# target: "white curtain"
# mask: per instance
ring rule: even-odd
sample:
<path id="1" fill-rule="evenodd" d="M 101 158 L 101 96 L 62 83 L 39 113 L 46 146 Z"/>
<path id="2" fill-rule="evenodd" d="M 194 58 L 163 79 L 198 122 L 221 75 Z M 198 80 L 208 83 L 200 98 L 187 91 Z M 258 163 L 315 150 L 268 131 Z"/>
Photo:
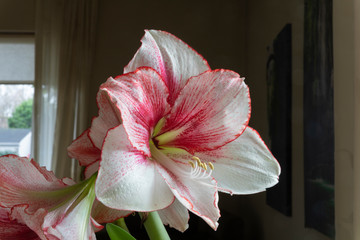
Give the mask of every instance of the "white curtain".
<path id="1" fill-rule="evenodd" d="M 52 157 L 54 138 L 54 131 L 56 116 L 58 80 L 59 64 L 59 56 L 61 24 L 61 10 L 63 5 L 61 0 L 47 1 L 38 0 L 36 3 L 36 16 L 35 39 L 35 95 L 34 104 L 33 149 L 32 153 L 35 158 L 40 164 L 48 169 L 53 169 Z"/>
<path id="2" fill-rule="evenodd" d="M 88 125 L 87 107 L 86 103 L 88 88 L 87 82 L 91 74 L 97 16 L 97 0 L 37 0 L 36 48 L 36 69 L 35 104 L 34 155 L 41 165 L 45 165 L 54 171 L 58 177 L 70 177 L 78 179 L 80 175 L 80 169 L 76 161 L 68 158 L 66 148 Z"/>

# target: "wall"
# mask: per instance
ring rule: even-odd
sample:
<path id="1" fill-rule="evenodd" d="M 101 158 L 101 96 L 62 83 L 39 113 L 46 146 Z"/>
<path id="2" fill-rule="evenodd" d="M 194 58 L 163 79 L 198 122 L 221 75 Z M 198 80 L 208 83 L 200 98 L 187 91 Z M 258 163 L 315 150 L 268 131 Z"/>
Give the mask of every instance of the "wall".
<path id="1" fill-rule="evenodd" d="M 121 74 L 125 65 L 129 62 L 136 51 L 140 46 L 140 39 L 144 33 L 144 29 L 161 29 L 172 33 L 186 42 L 206 58 L 212 68 L 226 68 L 234 70 L 240 73 L 244 72 L 244 41 L 245 37 L 243 20 L 245 11 L 240 1 L 232 0 L 223 1 L 219 3 L 216 1 L 170 1 L 166 0 L 154 1 L 126 1 L 104 0 L 99 2 L 99 13 L 97 39 L 97 43 L 93 75 L 91 82 L 92 89 L 90 94 L 89 103 L 94 103 L 95 95 L 98 89 L 98 86 L 110 76 L 116 76 Z M 97 115 L 97 108 L 90 109 L 91 115 Z"/>
<path id="2" fill-rule="evenodd" d="M 0 155 L 9 154 L 9 153 L 14 154 L 16 154 L 18 151 L 18 144 L 16 143 L 12 144 L 8 144 L 6 145 L 2 144 L 0 147 Z"/>
<path id="3" fill-rule="evenodd" d="M 0 31 L 4 31 L 15 32 L 17 31 L 34 32 L 35 28 L 35 0 L 0 0 Z"/>
<path id="4" fill-rule="evenodd" d="M 243 218 L 248 229 L 245 234 L 247 239 L 318 239 L 324 240 L 329 238 L 314 230 L 304 228 L 304 198 L 303 155 L 303 35 L 304 0 L 291 0 L 289 1 L 277 0 L 268 1 L 264 0 L 248 1 L 246 21 L 246 68 L 247 82 L 250 87 L 252 99 L 252 118 L 249 125 L 257 129 L 263 137 L 266 142 L 267 140 L 268 125 L 266 121 L 267 115 L 266 108 L 267 104 L 266 99 L 267 95 L 266 88 L 266 65 L 268 54 L 266 50 L 276 36 L 287 23 L 292 23 L 292 120 L 292 132 L 293 136 L 292 151 L 292 205 L 292 217 L 287 217 L 265 204 L 266 194 L 262 193 L 244 197 L 238 196 L 239 204 L 231 210 L 236 212 Z M 233 199 L 226 198 L 226 200 L 233 202 Z M 225 207 L 231 205 L 224 203 Z"/>
<path id="5" fill-rule="evenodd" d="M 246 197 L 238 196 L 240 205 L 233 206 L 233 200 L 226 196 L 222 206 L 236 213 L 244 219 L 247 226 L 246 239 L 304 239 L 309 240 L 313 239 L 324 240 L 328 238 L 315 230 L 304 228 L 303 155 L 303 103 L 303 58 L 302 54 L 303 48 L 303 1 L 298 0 L 284 1 L 279 0 L 267 1 L 248 1 L 246 23 L 246 68 L 247 82 L 252 90 L 252 119 L 250 124 L 259 130 L 266 141 L 267 125 L 262 119 L 266 119 L 266 110 L 261 106 L 266 106 L 266 76 L 265 67 L 267 54 L 265 50 L 267 46 L 286 23 L 291 23 L 293 28 L 293 73 L 292 77 L 293 89 L 293 120 L 292 124 L 293 140 L 293 165 L 292 169 L 293 177 L 292 193 L 293 205 L 293 217 L 286 217 L 266 205 L 264 193 Z M 354 85 L 354 1 L 347 1 L 333 0 L 334 22 L 334 73 L 335 149 L 335 217 L 336 239 L 343 240 L 353 239 L 354 226 L 353 221 L 353 158 L 354 148 L 353 143 L 354 121 L 354 95 L 353 91 Z"/>
<path id="6" fill-rule="evenodd" d="M 355 55 L 354 46 L 354 29 L 359 30 L 354 27 L 354 1 L 352 0 L 345 1 L 339 0 L 333 0 L 334 26 L 334 87 L 335 128 L 335 189 L 336 223 L 337 239 L 343 240 L 352 239 L 360 239 L 359 228 L 353 217 L 359 219 L 359 211 L 355 212 L 353 207 L 354 197 L 354 180 L 355 172 L 359 173 L 358 164 L 354 164 L 354 101 L 355 103 L 354 94 L 354 67 L 355 69 L 354 60 Z"/>
<path id="7" fill-rule="evenodd" d="M 19 143 L 18 155 L 20 156 L 29 157 L 31 153 L 31 138 L 32 134 L 30 131 Z"/>

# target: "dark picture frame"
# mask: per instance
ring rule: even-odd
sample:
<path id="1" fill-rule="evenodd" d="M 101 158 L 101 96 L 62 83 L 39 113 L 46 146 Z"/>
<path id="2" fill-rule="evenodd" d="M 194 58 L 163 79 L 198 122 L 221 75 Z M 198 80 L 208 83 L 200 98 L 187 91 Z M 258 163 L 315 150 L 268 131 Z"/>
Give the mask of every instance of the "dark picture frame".
<path id="1" fill-rule="evenodd" d="M 278 184 L 267 190 L 267 204 L 287 216 L 291 216 L 292 212 L 292 191 L 291 187 L 292 183 L 291 165 L 292 157 L 292 135 L 291 131 L 292 113 L 292 49 L 291 24 L 286 24 L 273 41 L 272 45 L 268 47 L 269 54 L 267 64 L 267 78 L 268 120 L 269 126 L 270 148 L 273 154 L 278 161 L 282 170 Z"/>

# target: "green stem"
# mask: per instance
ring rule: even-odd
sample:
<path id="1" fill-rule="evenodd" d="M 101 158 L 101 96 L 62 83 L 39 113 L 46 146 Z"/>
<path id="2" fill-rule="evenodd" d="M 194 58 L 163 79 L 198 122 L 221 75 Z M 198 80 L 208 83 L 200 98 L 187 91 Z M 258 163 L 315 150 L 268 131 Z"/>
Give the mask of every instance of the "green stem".
<path id="1" fill-rule="evenodd" d="M 144 225 L 150 239 L 151 240 L 170 240 L 170 238 L 160 218 L 158 213 L 156 211 L 154 212 L 149 212 L 145 221 L 144 220 Z M 139 213 L 142 218 L 144 215 L 140 213 Z"/>
<path id="2" fill-rule="evenodd" d="M 117 225 L 129 233 L 130 233 L 128 228 L 127 227 L 126 222 L 125 224 L 125 219 L 123 218 L 121 218 L 117 220 L 113 223 Z"/>

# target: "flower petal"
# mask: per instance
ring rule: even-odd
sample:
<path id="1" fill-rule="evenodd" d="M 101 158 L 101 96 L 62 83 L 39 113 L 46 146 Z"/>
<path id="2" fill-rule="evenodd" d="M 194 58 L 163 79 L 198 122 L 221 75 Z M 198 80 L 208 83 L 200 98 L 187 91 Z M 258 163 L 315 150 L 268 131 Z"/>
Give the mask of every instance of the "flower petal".
<path id="1" fill-rule="evenodd" d="M 167 207 L 174 201 L 174 196 L 162 178 L 155 169 L 154 162 L 132 147 L 128 139 L 123 124 L 109 131 L 103 146 L 99 172 L 96 184 L 96 196 L 103 204 L 109 207 L 121 210 L 140 211 L 153 211 Z"/>
<path id="2" fill-rule="evenodd" d="M 92 213 L 91 215 L 96 222 L 101 223 L 110 223 L 120 218 L 123 218 L 131 214 L 133 212 L 131 211 L 127 211 L 112 209 L 108 207 L 107 207 L 100 202 L 96 200 L 95 201 L 93 205 Z"/>
<path id="3" fill-rule="evenodd" d="M 0 206 L 0 238 L 3 239 L 11 240 L 20 239 L 35 240 L 39 240 L 40 239 L 37 234 L 33 231 L 27 226 L 26 225 L 15 220 L 10 220 L 9 215 L 10 211 L 9 209 L 1 208 Z"/>
<path id="4" fill-rule="evenodd" d="M 139 68 L 134 72 L 119 76 L 115 80 L 111 78 L 101 86 L 101 90 L 107 92 L 112 100 L 121 111 L 121 115 L 124 127 L 131 143 L 137 150 L 141 151 L 146 155 L 150 157 L 149 142 L 152 131 L 157 123 L 169 110 L 169 106 L 166 100 L 168 96 L 168 90 L 160 76 L 156 71 L 147 67 L 145 68 Z"/>
<path id="5" fill-rule="evenodd" d="M 280 166 L 267 147 L 259 135 L 254 129 L 247 127 L 243 134 L 239 138 L 216 150 L 212 151 L 195 153 L 199 158 L 205 161 L 212 162 L 214 166 L 212 176 L 217 180 L 218 184 L 219 190 L 235 194 L 250 194 L 260 192 L 274 185 L 278 182 L 278 177 L 280 174 Z"/>
<path id="6" fill-rule="evenodd" d="M 121 115 L 118 108 L 114 107 L 114 103 L 110 101 L 106 93 L 100 90 L 97 95 L 97 103 L 99 110 L 99 115 L 92 120 L 92 124 L 90 128 L 89 136 L 95 147 L 101 149 L 104 139 L 108 130 L 112 128 L 121 124 Z"/>
<path id="7" fill-rule="evenodd" d="M 96 239 L 94 231 L 92 227 L 92 220 L 91 222 L 90 214 L 95 197 L 94 187 L 89 187 L 88 192 L 84 192 L 74 201 L 76 202 L 68 211 L 64 211 L 60 208 L 52 212 L 58 212 L 62 218 L 54 224 L 45 229 L 45 233 L 47 236 L 56 237 L 60 239 L 74 240 L 87 239 Z M 45 225 L 48 220 L 49 214 L 45 217 Z M 53 219 L 50 220 L 53 222 Z"/>
<path id="8" fill-rule="evenodd" d="M 27 204 L 29 207 L 28 211 L 33 212 L 37 209 L 51 207 L 60 203 L 69 196 L 65 194 L 61 196 L 51 194 L 52 191 L 61 189 L 67 186 L 64 181 L 56 179 L 54 174 L 39 166 L 34 160 L 30 160 L 13 155 L 8 155 L 6 156 L 0 157 L 0 204 L 1 206 L 10 208 L 18 204 Z M 50 194 L 44 195 L 45 192 Z"/>
<path id="9" fill-rule="evenodd" d="M 75 185 L 71 179 L 57 180 L 53 173 L 48 171 L 44 168 L 38 166 L 36 162 L 13 155 L 0 157 L 0 203 L 1 207 L 11 208 L 9 215 L 9 220 L 16 220 L 20 223 L 24 224 L 38 235 L 42 239 L 95 239 L 95 236 L 90 215 L 93 203 L 95 199 L 95 175 L 85 181 Z"/>
<path id="10" fill-rule="evenodd" d="M 172 204 L 168 207 L 164 209 L 158 211 L 160 217 L 163 223 L 164 224 L 176 229 L 179 231 L 183 232 L 190 226 L 188 225 L 189 215 L 188 211 L 176 198 L 173 204 Z"/>
<path id="11" fill-rule="evenodd" d="M 11 220 L 20 222 L 26 225 L 31 229 L 38 235 L 40 239 L 44 240 L 48 240 L 44 234 L 42 227 L 43 222 L 47 212 L 46 210 L 42 208 L 38 209 L 34 212 L 29 212 L 29 206 L 25 205 L 16 205 L 16 206 L 12 208 L 9 217 Z"/>
<path id="12" fill-rule="evenodd" d="M 156 139 L 159 141 L 159 145 L 177 147 L 185 149 L 191 153 L 202 151 L 215 149 L 222 146 L 238 137 L 244 130 L 248 123 L 250 115 L 250 103 L 249 90 L 243 80 L 237 73 L 227 70 L 215 70 L 206 72 L 198 76 L 191 78 L 179 95 L 163 128 Z"/>
<path id="13" fill-rule="evenodd" d="M 78 137 L 78 138 L 73 141 L 71 145 L 67 148 L 69 156 L 78 160 L 81 166 L 87 166 L 94 162 L 98 160 L 100 160 L 100 156 L 101 152 L 99 148 L 95 147 L 88 134 L 89 134 L 90 130 L 89 129 L 85 131 Z"/>
<path id="14" fill-rule="evenodd" d="M 191 165 L 182 161 L 177 156 L 183 153 L 175 153 L 176 158 L 170 158 L 157 149 L 152 149 L 153 156 L 156 161 L 156 168 L 163 177 L 178 201 L 188 209 L 199 216 L 215 230 L 219 226 L 217 222 L 220 216 L 220 212 L 218 206 L 218 194 L 216 181 L 210 175 L 193 175 Z M 186 155 L 181 157 L 185 159 Z M 191 155 L 190 155 L 189 159 L 191 159 Z"/>
<path id="15" fill-rule="evenodd" d="M 181 40 L 173 35 L 164 31 L 146 30 L 145 34 L 141 40 L 142 44 L 131 61 L 129 63 L 124 69 L 124 73 L 131 72 L 140 67 L 147 66 L 156 70 L 164 80 L 170 92 L 169 103 L 172 105 L 180 91 L 183 87 L 188 79 L 210 69 L 209 65 L 203 57 Z"/>
<path id="16" fill-rule="evenodd" d="M 91 217 L 90 220 L 91 220 L 94 231 L 95 232 L 101 231 L 104 227 L 104 226 L 95 221 L 94 218 Z"/>
<path id="17" fill-rule="evenodd" d="M 91 177 L 92 175 L 98 171 L 100 163 L 100 160 L 98 160 L 89 165 L 85 168 L 84 173 L 85 179 L 87 179 Z"/>

